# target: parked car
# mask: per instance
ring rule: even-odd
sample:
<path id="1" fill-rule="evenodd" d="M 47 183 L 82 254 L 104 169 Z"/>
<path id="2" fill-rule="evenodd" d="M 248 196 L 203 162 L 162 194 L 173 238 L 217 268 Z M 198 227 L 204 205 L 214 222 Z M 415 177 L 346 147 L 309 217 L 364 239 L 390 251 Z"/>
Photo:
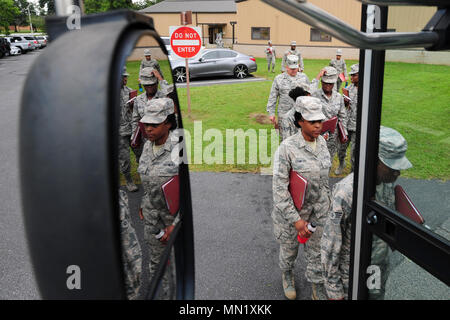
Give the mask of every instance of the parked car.
<path id="1" fill-rule="evenodd" d="M 17 55 L 21 54 L 21 50 L 17 47 L 15 46 L 11 46 L 10 53 L 10 55 Z"/>
<path id="2" fill-rule="evenodd" d="M 229 49 L 216 48 L 218 49 L 204 49 L 195 57 L 189 60 L 189 70 L 190 78 L 216 76 L 233 76 L 239 79 L 243 79 L 253 72 L 256 72 L 257 66 L 255 58 L 251 56 Z M 186 82 L 186 76 L 185 59 L 171 59 L 170 62 L 174 78 L 176 82 Z"/>
<path id="3" fill-rule="evenodd" d="M 2 37 L 0 37 L 0 58 L 4 57 L 5 56 L 10 54 L 10 48 L 11 50 L 9 43 L 6 38 Z"/>
<path id="4" fill-rule="evenodd" d="M 18 47 L 21 51 L 21 53 L 25 54 L 29 51 L 35 50 L 34 49 L 34 45 L 33 47 L 32 42 L 26 39 L 22 36 L 19 36 L 15 35 L 13 36 L 7 37 L 7 38 L 11 45 Z"/>
<path id="5" fill-rule="evenodd" d="M 171 54 L 171 48 L 170 41 L 170 37 L 161 37 L 161 38 L 163 41 L 165 45 L 166 49 L 168 51 L 169 57 Z"/>
<path id="6" fill-rule="evenodd" d="M 37 36 L 35 37 L 41 46 L 41 48 L 43 48 L 47 46 L 47 41 L 45 37 L 43 36 Z"/>
<path id="7" fill-rule="evenodd" d="M 34 50 L 39 49 L 41 46 L 37 40 L 34 36 L 27 35 L 22 37 L 31 42 L 33 49 Z"/>

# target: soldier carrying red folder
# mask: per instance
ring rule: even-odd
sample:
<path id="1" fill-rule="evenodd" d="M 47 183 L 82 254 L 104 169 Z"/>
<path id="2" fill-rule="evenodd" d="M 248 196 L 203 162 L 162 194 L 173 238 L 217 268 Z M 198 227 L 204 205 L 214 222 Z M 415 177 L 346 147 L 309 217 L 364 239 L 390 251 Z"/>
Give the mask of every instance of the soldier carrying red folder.
<path id="1" fill-rule="evenodd" d="M 323 112 L 327 120 L 337 117 L 343 127 L 343 130 L 346 131 L 347 125 L 347 113 L 342 95 L 333 89 L 337 78 L 337 72 L 335 68 L 328 66 L 323 68 L 311 84 L 311 90 L 313 90 L 312 96 L 320 99 L 323 106 L 322 112 Z M 335 126 L 333 133 L 330 131 L 323 134 L 329 150 L 332 161 L 338 149 L 338 131 Z M 321 87 L 319 90 L 319 80 L 321 80 Z"/>
<path id="2" fill-rule="evenodd" d="M 330 193 L 328 176 L 331 165 L 330 156 L 325 139 L 321 136 L 322 120 L 326 118 L 322 111 L 322 105 L 319 99 L 307 96 L 301 96 L 296 99 L 295 106 L 294 121 L 296 126 L 302 128 L 297 133 L 282 141 L 274 157 L 273 190 L 274 207 L 272 213 L 275 237 L 280 246 L 279 265 L 282 272 L 282 283 L 285 296 L 289 299 L 296 299 L 296 293 L 293 270 L 298 253 L 299 243 L 296 236 L 310 239 L 305 243 L 306 271 L 306 279 L 314 286 L 323 282 L 322 269 L 320 258 L 320 239 L 330 203 Z M 293 171 L 302 177 L 307 183 L 303 204 L 301 208 L 296 206 L 291 194 L 295 189 L 294 181 L 290 181 L 291 171 Z M 313 223 L 317 228 L 313 234 L 307 227 L 309 223 Z"/>
<path id="3" fill-rule="evenodd" d="M 334 186 L 331 205 L 325 225 L 321 242 L 321 257 L 324 270 L 324 286 L 319 288 L 319 299 L 347 299 L 348 295 L 350 251 L 351 231 L 351 219 L 354 175 L 351 173 Z M 400 171 L 413 167 L 406 157 L 407 143 L 403 136 L 394 129 L 381 126 L 380 131 L 376 188 L 375 199 L 394 210 L 396 201 L 394 187 L 394 183 L 400 175 Z M 378 237 L 374 236 L 372 245 L 371 264 L 380 268 L 381 284 L 380 288 L 369 290 L 369 298 L 374 299 L 382 299 L 384 295 L 384 289 L 387 278 L 388 255 L 389 251 L 388 245 Z"/>

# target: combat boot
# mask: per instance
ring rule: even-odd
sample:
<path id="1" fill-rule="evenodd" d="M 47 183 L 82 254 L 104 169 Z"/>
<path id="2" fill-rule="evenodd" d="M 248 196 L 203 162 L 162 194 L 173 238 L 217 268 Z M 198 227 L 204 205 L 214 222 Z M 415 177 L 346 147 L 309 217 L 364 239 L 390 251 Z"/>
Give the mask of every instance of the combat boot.
<path id="1" fill-rule="evenodd" d="M 312 300 L 328 300 L 328 298 L 326 294 L 324 285 L 322 284 L 318 284 L 312 283 Z"/>
<path id="2" fill-rule="evenodd" d="M 138 189 L 138 187 L 134 184 L 130 174 L 125 174 L 126 184 L 126 186 L 129 192 L 136 192 Z"/>
<path id="3" fill-rule="evenodd" d="M 338 175 L 342 174 L 344 170 L 346 165 L 345 160 L 342 163 L 341 161 L 339 167 L 335 170 L 335 174 Z"/>
<path id="4" fill-rule="evenodd" d="M 294 281 L 294 276 L 292 271 L 284 271 L 282 274 L 282 282 L 285 296 L 290 300 L 292 300 L 296 299 L 296 293 Z"/>

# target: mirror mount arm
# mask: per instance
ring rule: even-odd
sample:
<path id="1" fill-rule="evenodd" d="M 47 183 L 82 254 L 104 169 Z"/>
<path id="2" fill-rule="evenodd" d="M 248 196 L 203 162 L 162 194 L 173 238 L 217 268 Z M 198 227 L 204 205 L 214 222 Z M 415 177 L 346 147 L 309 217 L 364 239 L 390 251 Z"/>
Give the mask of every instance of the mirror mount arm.
<path id="1" fill-rule="evenodd" d="M 444 12 L 440 14 L 441 18 L 435 23 L 443 30 L 439 31 L 427 25 L 426 29 L 421 32 L 401 32 L 365 33 L 357 30 L 351 26 L 323 10 L 305 1 L 287 0 L 262 0 L 262 1 L 275 8 L 307 24 L 317 28 L 346 43 L 361 49 L 370 49 L 379 50 L 422 47 L 428 50 L 443 50 L 449 46 L 449 39 L 444 35 L 448 29 L 448 10 L 443 8 Z M 430 23 L 434 22 L 433 17 Z"/>

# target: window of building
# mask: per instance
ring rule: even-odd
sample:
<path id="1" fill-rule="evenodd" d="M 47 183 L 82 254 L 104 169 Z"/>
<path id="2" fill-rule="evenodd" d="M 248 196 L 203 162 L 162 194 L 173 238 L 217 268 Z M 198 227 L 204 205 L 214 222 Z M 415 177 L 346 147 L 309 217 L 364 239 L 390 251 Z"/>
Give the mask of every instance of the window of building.
<path id="1" fill-rule="evenodd" d="M 251 39 L 254 40 L 270 40 L 270 28 L 268 27 L 252 27 L 251 30 Z"/>
<path id="2" fill-rule="evenodd" d="M 332 38 L 331 36 L 325 33 L 320 30 L 315 28 L 311 28 L 310 31 L 310 41 L 329 42 L 331 42 Z"/>

